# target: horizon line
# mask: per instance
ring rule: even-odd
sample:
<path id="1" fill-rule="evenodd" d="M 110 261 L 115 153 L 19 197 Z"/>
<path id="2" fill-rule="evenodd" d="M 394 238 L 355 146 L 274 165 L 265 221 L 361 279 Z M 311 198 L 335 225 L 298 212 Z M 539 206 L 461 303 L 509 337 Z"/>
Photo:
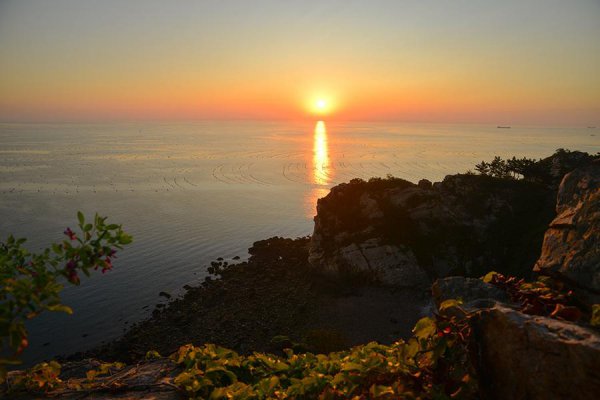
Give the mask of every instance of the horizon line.
<path id="1" fill-rule="evenodd" d="M 514 127 L 518 126 L 525 127 L 565 127 L 593 129 L 600 125 L 593 123 L 589 124 L 581 123 L 546 123 L 542 122 L 512 123 L 506 121 L 494 122 L 488 122 L 468 120 L 454 121 L 440 121 L 409 119 L 380 118 L 366 119 L 359 118 L 355 119 L 349 118 L 329 118 L 322 116 L 312 116 L 304 118 L 289 118 L 239 117 L 225 118 L 221 117 L 205 118 L 117 118 L 95 119 L 33 119 L 29 120 L 23 119 L 0 119 L 0 124 L 6 125 L 11 124 L 16 124 L 23 125 L 28 124 L 33 125 L 56 124 L 78 124 L 82 125 L 89 124 L 97 125 L 104 124 L 142 124 L 146 123 L 159 124 L 211 122 L 290 122 L 313 122 L 322 121 L 332 123 L 386 123 L 448 125 L 483 125 L 496 127 L 501 126 L 505 126 Z"/>

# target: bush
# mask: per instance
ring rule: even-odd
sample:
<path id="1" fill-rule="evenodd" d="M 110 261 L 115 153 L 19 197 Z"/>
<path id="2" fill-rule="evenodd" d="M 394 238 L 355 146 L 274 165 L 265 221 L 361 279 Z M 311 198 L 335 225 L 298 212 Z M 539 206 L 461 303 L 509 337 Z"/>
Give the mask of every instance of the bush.
<path id="1" fill-rule="evenodd" d="M 23 247 L 26 239 L 16 239 L 11 235 L 0 245 L 0 379 L 5 375 L 7 365 L 20 364 L 20 355 L 28 345 L 25 321 L 35 317 L 44 311 L 56 311 L 72 313 L 71 308 L 62 304 L 59 295 L 63 287 L 61 279 L 77 286 L 80 282 L 79 273 L 90 274 L 90 270 L 100 270 L 104 273 L 112 269 L 116 251 L 131 242 L 132 238 L 122 230 L 121 225 L 106 224 L 106 218 L 96 214 L 92 223 L 87 223 L 82 213 L 78 212 L 78 218 L 80 233 L 76 233 L 69 228 L 64 231 L 66 239 L 59 243 L 54 244 L 37 254 L 31 253 Z"/>
<path id="2" fill-rule="evenodd" d="M 504 179 L 516 179 L 519 177 L 527 177 L 528 173 L 536 163 L 536 160 L 525 158 L 520 159 L 514 158 L 505 160 L 498 156 L 496 156 L 490 163 L 483 161 L 475 166 L 475 170 L 481 174 Z"/>

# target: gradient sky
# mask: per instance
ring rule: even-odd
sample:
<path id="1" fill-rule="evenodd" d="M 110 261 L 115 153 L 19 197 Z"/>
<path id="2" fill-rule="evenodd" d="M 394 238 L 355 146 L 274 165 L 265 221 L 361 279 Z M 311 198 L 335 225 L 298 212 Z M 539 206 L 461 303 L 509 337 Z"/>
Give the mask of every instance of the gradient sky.
<path id="1" fill-rule="evenodd" d="M 580 0 L 366 1 L 265 1 L 41 0 L 0 0 L 0 121 L 91 121 L 139 119 L 268 118 L 296 119 L 310 117 L 311 105 L 319 98 L 326 99 L 332 108 L 329 118 L 437 122 L 482 122 L 495 124 L 600 125 L 600 0 Z"/>

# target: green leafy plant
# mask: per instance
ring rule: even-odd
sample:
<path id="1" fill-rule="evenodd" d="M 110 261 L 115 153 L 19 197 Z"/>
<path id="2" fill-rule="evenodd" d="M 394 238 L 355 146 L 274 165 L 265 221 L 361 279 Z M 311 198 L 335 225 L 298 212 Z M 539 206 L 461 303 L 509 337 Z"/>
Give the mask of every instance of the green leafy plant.
<path id="1" fill-rule="evenodd" d="M 121 249 L 132 241 L 131 237 L 123 231 L 121 225 L 106 224 L 106 218 L 96 214 L 92 221 L 88 223 L 79 211 L 77 215 L 80 232 L 76 233 L 69 228 L 64 231 L 65 238 L 62 242 L 53 244 L 39 253 L 31 253 L 23 246 L 27 239 L 15 239 L 11 234 L 5 242 L 0 243 L 0 346 L 1 350 L 0 367 L 0 379 L 5 375 L 7 365 L 20 363 L 20 355 L 28 345 L 25 321 L 35 317 L 44 311 L 56 311 L 72 313 L 71 308 L 61 303 L 60 296 L 64 281 L 76 285 L 80 283 L 80 273 L 87 275 L 93 270 L 100 270 L 104 273 L 112 269 L 117 249 Z"/>
<path id="2" fill-rule="evenodd" d="M 225 399 L 317 398 L 324 399 L 369 398 L 440 398 L 471 398 L 478 388 L 466 348 L 470 332 L 467 315 L 464 311 L 461 317 L 438 316 L 434 318 L 424 318 L 418 321 L 413 331 L 413 337 L 406 341 L 401 340 L 389 346 L 379 344 L 374 342 L 344 351 L 316 355 L 311 353 L 295 354 L 291 349 L 287 349 L 285 358 L 257 352 L 249 356 L 240 356 L 236 352 L 210 344 L 198 347 L 190 345 L 183 346 L 170 358 L 184 370 L 174 378 L 174 383 L 192 398 Z M 446 307 L 460 307 L 456 301 Z"/>
<path id="3" fill-rule="evenodd" d="M 467 349 L 471 333 L 470 314 L 461 308 L 461 301 L 448 299 L 439 308 L 441 314 L 420 319 L 416 324 L 411 338 L 388 345 L 373 342 L 330 354 L 296 353 L 291 349 L 284 349 L 285 357 L 259 352 L 246 356 L 213 344 L 198 346 L 186 345 L 170 356 L 171 363 L 168 368 L 175 372 L 166 384 L 178 388 L 191 399 L 299 399 L 303 398 L 338 399 L 354 398 L 359 399 L 476 399 L 478 387 L 474 369 Z M 99 388 L 120 387 L 124 383 L 108 381 L 104 376 L 122 368 L 122 364 L 108 363 L 88 372 L 85 378 L 60 380 L 60 365 L 41 364 L 11 377 L 13 391 L 45 392 L 50 395 L 76 391 L 89 392 Z M 148 361 L 159 357 L 156 352 L 150 351 L 147 356 Z"/>

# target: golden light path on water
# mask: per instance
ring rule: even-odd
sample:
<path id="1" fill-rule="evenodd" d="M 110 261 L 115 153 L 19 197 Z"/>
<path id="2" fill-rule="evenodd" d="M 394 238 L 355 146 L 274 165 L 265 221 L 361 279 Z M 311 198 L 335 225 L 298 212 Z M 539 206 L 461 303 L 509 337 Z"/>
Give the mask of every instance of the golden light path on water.
<path id="1" fill-rule="evenodd" d="M 328 146 L 326 125 L 325 125 L 324 121 L 317 121 L 314 131 L 313 148 L 313 166 L 312 183 L 319 185 L 326 185 L 330 183 L 329 168 L 330 163 Z"/>
<path id="2" fill-rule="evenodd" d="M 329 153 L 327 129 L 324 121 L 318 121 L 314 127 L 313 143 L 312 172 L 311 176 L 312 184 L 318 186 L 312 188 L 304 200 L 307 207 L 307 216 L 312 218 L 316 212 L 316 208 L 317 200 L 327 195 L 329 190 L 328 185 L 332 183 L 333 178 Z"/>

